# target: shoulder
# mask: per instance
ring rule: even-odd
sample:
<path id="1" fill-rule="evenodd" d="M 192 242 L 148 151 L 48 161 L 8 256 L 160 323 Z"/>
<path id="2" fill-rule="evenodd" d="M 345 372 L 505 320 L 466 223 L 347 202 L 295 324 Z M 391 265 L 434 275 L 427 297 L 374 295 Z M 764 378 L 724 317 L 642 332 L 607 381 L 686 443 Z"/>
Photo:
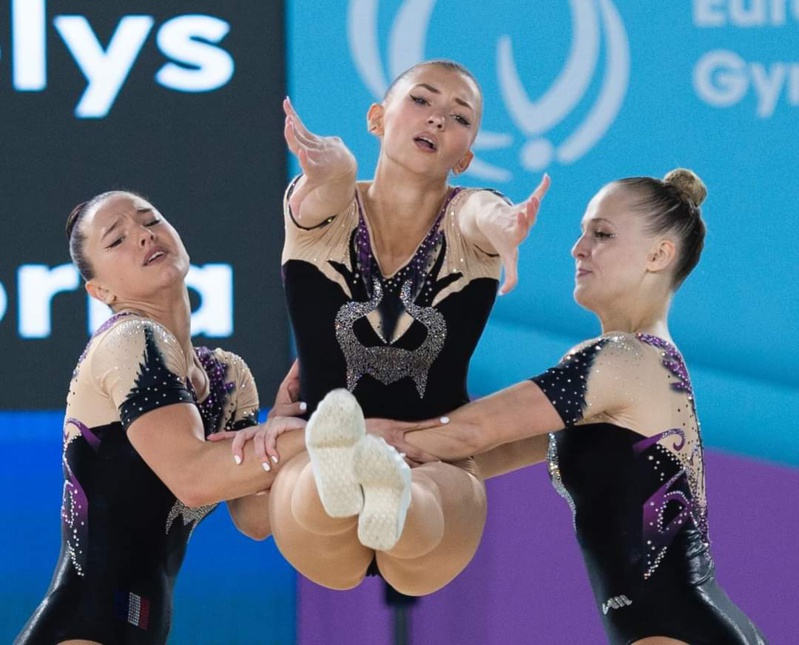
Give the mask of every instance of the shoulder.
<path id="1" fill-rule="evenodd" d="M 612 332 L 600 336 L 585 340 L 577 344 L 564 355 L 563 361 L 578 359 L 582 357 L 596 357 L 600 355 L 604 358 L 639 358 L 643 356 L 643 344 L 634 333 Z"/>
<path id="2" fill-rule="evenodd" d="M 102 329 L 92 340 L 90 349 L 92 370 L 104 374 L 110 371 L 126 371 L 137 370 L 141 364 L 162 364 L 167 369 L 175 374 L 182 376 L 188 372 L 188 360 L 174 335 L 162 325 L 152 320 L 134 315 L 117 318 L 107 329 Z"/>
<path id="3" fill-rule="evenodd" d="M 232 408 L 227 411 L 233 415 L 234 420 L 248 417 L 248 423 L 253 420 L 252 414 L 256 414 L 259 407 L 259 395 L 253 375 L 247 363 L 238 354 L 218 348 L 212 350 L 202 347 L 196 349 L 205 370 L 209 377 L 212 389 L 217 388 L 227 393 L 220 398 L 227 401 Z"/>
<path id="4" fill-rule="evenodd" d="M 174 335 L 161 324 L 149 319 L 138 316 L 133 315 L 120 318 L 107 328 L 98 333 L 94 340 L 97 350 L 109 351 L 140 348 L 150 344 L 165 348 L 175 348 L 180 351 L 179 345 Z"/>
<path id="5" fill-rule="evenodd" d="M 507 205 L 512 203 L 507 197 L 498 191 L 488 188 L 455 187 L 455 193 L 451 199 L 451 210 L 455 212 L 459 211 L 464 208 L 471 209 L 480 209 L 490 207 L 494 205 Z"/>
<path id="6" fill-rule="evenodd" d="M 235 353 L 218 347 L 212 350 L 208 348 L 202 347 L 197 349 L 201 354 L 204 352 L 213 359 L 227 369 L 228 373 L 235 373 L 237 374 L 250 373 L 250 369 L 246 362 L 242 357 Z"/>

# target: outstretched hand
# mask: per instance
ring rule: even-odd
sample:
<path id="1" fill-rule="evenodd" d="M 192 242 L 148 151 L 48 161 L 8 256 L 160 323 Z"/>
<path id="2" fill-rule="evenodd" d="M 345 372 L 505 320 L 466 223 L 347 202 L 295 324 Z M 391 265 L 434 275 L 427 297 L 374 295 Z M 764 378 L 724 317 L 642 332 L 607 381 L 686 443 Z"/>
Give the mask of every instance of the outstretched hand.
<path id="1" fill-rule="evenodd" d="M 482 233 L 491 244 L 502 260 L 504 280 L 498 294 L 503 295 L 511 291 L 516 285 L 518 281 L 518 247 L 525 240 L 536 220 L 540 205 L 549 188 L 551 182 L 549 177 L 546 173 L 540 183 L 528 199 L 521 203 L 501 206 L 485 217 L 480 219 L 478 225 Z"/>
<path id="2" fill-rule="evenodd" d="M 285 116 L 284 136 L 289 149 L 297 158 L 308 188 L 316 188 L 343 178 L 354 178 L 357 171 L 357 163 L 351 152 L 339 137 L 331 136 L 318 136 L 307 129 L 287 96 L 283 103 Z M 300 204 L 305 191 L 295 191 L 289 201 L 295 217 L 300 218 Z"/>
<path id="3" fill-rule="evenodd" d="M 402 454 L 411 467 L 431 462 L 441 461 L 436 457 L 405 441 L 405 435 L 410 432 L 438 427 L 448 422 L 446 416 L 430 420 L 418 422 L 405 422 L 386 419 L 372 418 L 366 420 L 366 429 L 368 433 L 382 438 Z"/>

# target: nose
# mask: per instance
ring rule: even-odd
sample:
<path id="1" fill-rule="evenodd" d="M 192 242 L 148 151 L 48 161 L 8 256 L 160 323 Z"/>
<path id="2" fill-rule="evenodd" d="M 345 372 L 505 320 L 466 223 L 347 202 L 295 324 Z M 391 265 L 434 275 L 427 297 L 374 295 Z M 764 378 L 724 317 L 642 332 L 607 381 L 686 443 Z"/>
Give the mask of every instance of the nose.
<path id="1" fill-rule="evenodd" d="M 576 259 L 580 259 L 586 257 L 587 251 L 585 241 L 585 237 L 583 234 L 575 243 L 571 249 L 571 253 L 572 257 Z"/>
<path id="2" fill-rule="evenodd" d="M 427 120 L 428 124 L 437 129 L 441 130 L 445 127 L 446 119 L 442 114 L 434 113 L 429 115 Z"/>
<path id="3" fill-rule="evenodd" d="M 156 238 L 155 233 L 151 227 L 141 226 L 139 232 L 139 244 L 143 247 L 148 243 L 148 239 L 151 243 Z"/>

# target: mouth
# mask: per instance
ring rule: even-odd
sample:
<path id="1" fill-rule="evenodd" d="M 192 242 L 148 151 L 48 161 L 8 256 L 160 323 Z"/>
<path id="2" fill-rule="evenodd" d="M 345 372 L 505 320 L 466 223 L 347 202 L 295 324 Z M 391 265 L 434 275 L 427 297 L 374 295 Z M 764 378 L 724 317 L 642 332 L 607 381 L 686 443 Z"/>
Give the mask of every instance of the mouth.
<path id="1" fill-rule="evenodd" d="M 158 261 L 160 259 L 166 256 L 166 252 L 162 249 L 156 248 L 148 255 L 144 262 L 144 266 L 147 266 Z"/>
<path id="2" fill-rule="evenodd" d="M 433 152 L 437 151 L 437 144 L 436 140 L 430 137 L 424 135 L 420 135 L 413 138 L 417 146 L 425 150 Z"/>
<path id="3" fill-rule="evenodd" d="M 575 279 L 579 279 L 588 275 L 591 273 L 589 270 L 582 268 L 577 267 L 575 275 Z"/>

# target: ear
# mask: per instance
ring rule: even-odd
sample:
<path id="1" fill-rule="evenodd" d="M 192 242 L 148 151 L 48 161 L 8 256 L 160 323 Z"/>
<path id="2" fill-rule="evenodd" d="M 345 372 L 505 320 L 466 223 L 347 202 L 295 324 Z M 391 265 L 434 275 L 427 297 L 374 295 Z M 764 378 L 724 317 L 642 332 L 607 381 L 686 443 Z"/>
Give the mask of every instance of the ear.
<path id="1" fill-rule="evenodd" d="M 470 149 L 455 165 L 452 170 L 453 174 L 458 175 L 462 173 L 467 170 L 471 163 L 474 157 L 474 153 Z"/>
<path id="2" fill-rule="evenodd" d="M 382 136 L 384 132 L 383 127 L 384 106 L 380 104 L 374 102 L 370 107 L 367 113 L 367 128 L 370 133 L 376 136 Z"/>
<path id="3" fill-rule="evenodd" d="M 88 281 L 85 285 L 86 290 L 89 295 L 99 301 L 102 302 L 110 307 L 116 301 L 116 296 L 105 288 L 92 281 Z"/>
<path id="4" fill-rule="evenodd" d="M 667 239 L 657 241 L 648 255 L 647 269 L 652 272 L 661 272 L 669 268 L 674 262 L 676 258 L 676 246 L 674 242 Z"/>

